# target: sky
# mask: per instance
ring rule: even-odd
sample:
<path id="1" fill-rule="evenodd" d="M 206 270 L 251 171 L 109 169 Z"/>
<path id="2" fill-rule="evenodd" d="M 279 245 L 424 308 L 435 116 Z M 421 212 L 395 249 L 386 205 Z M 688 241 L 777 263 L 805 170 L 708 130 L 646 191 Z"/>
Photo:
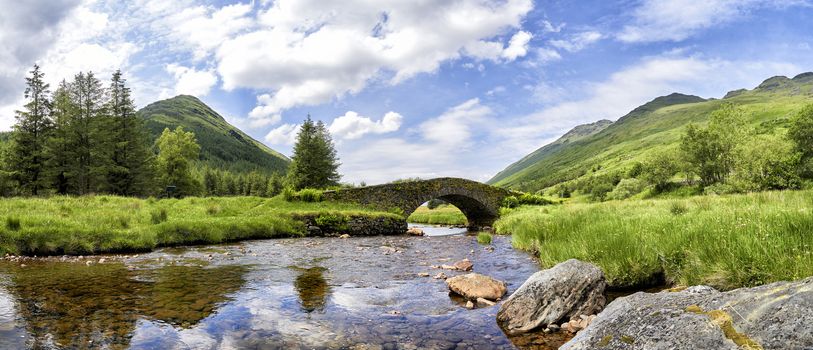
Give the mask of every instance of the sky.
<path id="1" fill-rule="evenodd" d="M 615 120 L 646 101 L 674 92 L 719 98 L 731 90 L 754 87 L 773 75 L 790 76 L 813 70 L 813 0 L 625 0 L 543 1 L 521 0 L 272 0 L 258 1 L 150 0 L 0 0 L 0 130 L 9 130 L 14 122 L 14 112 L 24 104 L 24 78 L 33 65 L 39 63 L 52 86 L 81 72 L 91 71 L 107 81 L 114 70 L 121 68 L 131 87 L 138 107 L 180 94 L 195 95 L 223 115 L 229 122 L 289 157 L 298 126 L 307 115 L 328 124 L 340 156 L 343 182 L 375 184 L 402 178 L 452 176 L 484 181 L 524 155 L 557 138 L 576 125 L 603 119 Z"/>

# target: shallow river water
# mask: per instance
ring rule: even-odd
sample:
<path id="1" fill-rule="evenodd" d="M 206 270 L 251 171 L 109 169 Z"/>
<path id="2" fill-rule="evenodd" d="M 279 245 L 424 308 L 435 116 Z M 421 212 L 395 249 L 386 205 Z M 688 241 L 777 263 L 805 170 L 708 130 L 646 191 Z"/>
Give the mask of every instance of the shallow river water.
<path id="1" fill-rule="evenodd" d="M 460 272 L 435 269 L 430 265 L 450 264 L 467 257 L 474 263 L 474 271 L 505 281 L 511 294 L 539 266 L 529 254 L 511 248 L 510 237 L 496 236 L 490 246 L 479 245 L 474 236 L 463 234 L 464 229 L 426 228 L 428 237 L 395 236 L 261 240 L 214 246 L 163 249 L 142 255 L 96 257 L 62 262 L 58 259 L 0 262 L 0 349 L 33 348 L 186 349 L 454 349 L 546 348 L 561 344 L 561 339 L 548 339 L 539 334 L 508 338 L 494 321 L 498 307 L 467 310 L 462 300 L 449 294 L 445 281 L 431 277 L 442 271 L 450 277 Z"/>

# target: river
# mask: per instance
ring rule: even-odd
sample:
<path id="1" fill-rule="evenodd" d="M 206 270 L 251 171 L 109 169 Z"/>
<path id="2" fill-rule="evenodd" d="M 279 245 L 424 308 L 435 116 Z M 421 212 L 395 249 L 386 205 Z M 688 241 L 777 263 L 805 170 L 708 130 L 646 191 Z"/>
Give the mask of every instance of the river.
<path id="1" fill-rule="evenodd" d="M 531 255 L 511 248 L 510 237 L 495 236 L 490 246 L 481 245 L 463 229 L 424 227 L 427 237 L 389 236 L 338 238 L 308 238 L 249 241 L 224 245 L 160 249 L 149 254 L 77 258 L 56 258 L 0 262 L 0 348 L 223 349 L 469 349 L 555 348 L 562 341 L 537 334 L 508 338 L 494 321 L 498 306 L 471 310 L 464 308 L 464 300 L 450 295 L 444 280 L 431 277 L 442 271 L 449 277 L 460 273 L 430 267 L 468 258 L 474 263 L 474 271 L 505 281 L 510 294 L 540 267 Z"/>

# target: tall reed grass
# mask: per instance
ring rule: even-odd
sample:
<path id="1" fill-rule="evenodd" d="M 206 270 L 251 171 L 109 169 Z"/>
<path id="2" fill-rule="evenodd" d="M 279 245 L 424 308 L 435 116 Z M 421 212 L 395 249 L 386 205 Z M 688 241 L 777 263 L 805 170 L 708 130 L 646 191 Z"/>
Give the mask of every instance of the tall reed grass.
<path id="1" fill-rule="evenodd" d="M 723 289 L 758 285 L 780 280 L 793 280 L 813 275 L 813 191 L 784 191 L 724 196 L 704 196 L 681 199 L 616 201 L 593 204 L 571 204 L 541 207 L 523 207 L 507 212 L 494 226 L 499 233 L 512 234 L 515 247 L 537 252 L 543 266 L 548 267 L 571 258 L 575 258 L 595 263 L 603 269 L 611 285 L 621 287 L 652 284 L 662 277 L 669 283 L 680 285 L 706 284 Z"/>

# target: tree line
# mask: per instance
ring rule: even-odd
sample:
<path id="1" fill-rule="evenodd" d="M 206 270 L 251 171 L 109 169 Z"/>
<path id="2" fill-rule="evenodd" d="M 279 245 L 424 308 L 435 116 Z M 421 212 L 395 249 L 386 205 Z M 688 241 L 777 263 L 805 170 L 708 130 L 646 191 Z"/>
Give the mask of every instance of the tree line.
<path id="1" fill-rule="evenodd" d="M 269 175 L 260 172 L 236 173 L 199 165 L 198 161 L 201 150 L 194 133 L 179 127 L 174 130 L 165 129 L 158 139 L 152 142 L 142 119 L 137 116 L 131 92 L 121 71 L 115 71 L 106 87 L 92 72 L 76 74 L 72 81 L 63 80 L 52 93 L 39 66 L 35 65 L 26 80 L 25 104 L 15 117 L 16 121 L 8 142 L 0 142 L 0 195 L 11 196 L 110 194 L 126 196 L 172 195 L 177 196 L 201 195 L 214 196 L 240 195 L 275 196 L 286 186 L 297 190 L 305 188 L 325 188 L 338 185 L 338 157 L 326 125 L 320 121 L 314 123 L 309 116 L 301 126 L 288 172 L 284 175 L 276 172 Z"/>
<path id="2" fill-rule="evenodd" d="M 624 199 L 642 192 L 648 187 L 653 194 L 686 188 L 708 194 L 740 193 L 769 190 L 800 189 L 806 181 L 813 180 L 813 104 L 807 105 L 790 118 L 786 132 L 777 133 L 761 131 L 748 124 L 748 111 L 727 102 L 710 114 L 708 125 L 689 124 L 681 137 L 679 146 L 656 151 L 644 160 L 635 162 L 626 170 L 593 175 L 574 181 L 559 184 L 549 189 L 549 194 L 568 197 L 575 191 L 589 195 L 592 200 Z M 596 172 L 601 169 L 598 164 L 592 171 Z"/>

